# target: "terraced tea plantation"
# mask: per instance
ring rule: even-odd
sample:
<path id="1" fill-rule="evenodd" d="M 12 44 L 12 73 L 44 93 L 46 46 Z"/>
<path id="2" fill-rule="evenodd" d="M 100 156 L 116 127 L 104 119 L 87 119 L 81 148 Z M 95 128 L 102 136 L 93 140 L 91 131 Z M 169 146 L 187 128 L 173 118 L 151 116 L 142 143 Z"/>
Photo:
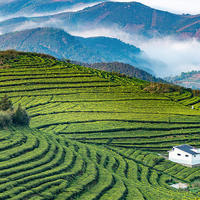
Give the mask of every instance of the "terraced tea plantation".
<path id="1" fill-rule="evenodd" d="M 171 147 L 180 144 L 188 144 L 198 147 L 200 146 L 200 113 L 198 103 L 198 97 L 193 97 L 189 91 L 160 94 L 149 93 L 143 90 L 149 83 L 140 80 L 121 77 L 115 74 L 103 72 L 62 62 L 48 56 L 30 53 L 14 53 L 0 54 L 0 58 L 4 62 L 0 68 L 0 96 L 7 94 L 16 107 L 19 103 L 25 108 L 31 117 L 30 127 L 11 127 L 0 130 L 0 199 L 22 199 L 41 200 L 53 199 L 108 200 L 134 200 L 200 199 L 200 195 L 195 192 L 175 190 L 168 184 L 174 182 L 190 182 L 200 179 L 200 168 L 188 168 L 168 161 L 158 154 L 165 155 Z M 190 108 L 194 103 L 195 109 Z"/>

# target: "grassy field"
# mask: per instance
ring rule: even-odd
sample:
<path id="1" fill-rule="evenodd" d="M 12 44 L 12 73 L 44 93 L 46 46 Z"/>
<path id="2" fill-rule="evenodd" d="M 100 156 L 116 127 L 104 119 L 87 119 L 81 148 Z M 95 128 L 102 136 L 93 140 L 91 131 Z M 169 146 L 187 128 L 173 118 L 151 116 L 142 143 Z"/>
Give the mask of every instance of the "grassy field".
<path id="1" fill-rule="evenodd" d="M 58 61 L 53 58 L 37 54 L 15 54 L 11 56 L 0 53 L 0 59 L 4 58 L 4 63 L 0 68 L 0 96 L 8 95 L 16 107 L 20 103 L 27 111 L 31 117 L 30 127 L 12 127 L 0 131 L 0 199 L 39 199 L 62 199 L 94 200 L 99 199 L 127 200 L 186 199 L 198 199 L 200 196 L 197 192 L 181 191 L 174 190 L 169 186 L 169 182 L 190 182 L 200 179 L 200 168 L 188 168 L 168 161 L 158 154 L 165 155 L 172 146 L 183 144 L 189 144 L 200 148 L 200 114 L 199 107 L 200 97 L 194 97 L 189 90 L 166 93 L 151 93 L 143 90 L 150 83 L 132 78 L 121 77 L 116 74 L 104 72 Z M 191 108 L 192 104 L 195 109 Z"/>

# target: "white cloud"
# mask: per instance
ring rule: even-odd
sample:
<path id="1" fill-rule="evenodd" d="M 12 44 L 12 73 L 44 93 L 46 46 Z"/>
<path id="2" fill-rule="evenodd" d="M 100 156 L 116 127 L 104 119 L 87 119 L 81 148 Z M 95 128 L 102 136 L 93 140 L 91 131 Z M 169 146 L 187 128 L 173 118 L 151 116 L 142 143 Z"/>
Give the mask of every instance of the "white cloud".
<path id="1" fill-rule="evenodd" d="M 15 0 L 5 0 L 7 1 L 3 0 L 0 0 L 0 5 L 1 5 L 13 2 L 13 1 L 17 1 Z"/>
<path id="2" fill-rule="evenodd" d="M 27 14 L 22 14 L 22 16 L 29 17 L 36 17 L 47 16 L 51 15 L 60 14 L 66 12 L 76 12 L 84 9 L 90 7 L 94 6 L 102 2 L 97 2 L 99 3 L 82 3 L 76 4 L 68 8 L 54 11 L 50 12 L 39 13 Z"/>
<path id="3" fill-rule="evenodd" d="M 130 43 L 131 40 L 133 42 L 131 38 L 132 38 L 131 35 L 123 31 L 116 25 L 117 26 L 112 26 L 112 28 L 101 27 L 90 29 L 87 28 L 87 29 L 83 26 L 84 27 L 79 27 L 79 29 L 77 30 L 71 30 L 66 28 L 65 30 L 71 34 L 76 36 L 85 37 L 96 37 L 101 36 L 117 38 L 124 41 L 125 42 Z"/>
<path id="4" fill-rule="evenodd" d="M 156 68 L 156 74 L 163 77 L 165 76 L 172 75 L 180 74 L 182 72 L 186 72 L 194 70 L 200 70 L 200 59 L 199 55 L 200 49 L 200 42 L 195 39 L 186 40 L 186 41 L 177 40 L 173 38 L 169 37 L 165 37 L 167 38 L 154 39 L 147 41 L 140 41 L 139 47 L 144 50 L 147 55 L 152 59 L 154 59 L 162 62 L 165 64 L 166 68 L 161 69 L 158 65 Z"/>
<path id="5" fill-rule="evenodd" d="M 85 37 L 104 36 L 117 38 L 126 43 L 128 43 L 138 47 L 143 50 L 146 56 L 153 60 L 151 68 L 157 76 L 166 77 L 164 76 L 175 75 L 184 72 L 195 70 L 200 70 L 200 59 L 199 55 L 200 49 L 200 42 L 195 39 L 187 40 L 185 41 L 176 39 L 171 37 L 160 38 L 148 39 L 140 37 L 142 36 L 132 35 L 126 33 L 116 27 L 112 27 L 108 28 L 99 28 L 91 30 L 81 31 L 71 31 L 70 33 L 74 35 Z"/>
<path id="6" fill-rule="evenodd" d="M 8 20 L 19 16 L 16 15 L 4 16 L 3 16 L 0 15 L 0 22 Z"/>
<path id="7" fill-rule="evenodd" d="M 62 26 L 62 21 L 61 21 L 57 19 L 51 19 L 45 22 L 38 23 L 37 21 L 37 23 L 32 21 L 29 21 L 24 23 L 19 26 L 17 26 L 14 30 L 13 28 L 13 32 L 16 31 L 20 31 L 28 29 L 36 28 L 41 27 L 56 27 L 58 28 Z"/>
<path id="8" fill-rule="evenodd" d="M 146 5 L 154 8 L 171 12 L 179 14 L 185 13 L 185 14 L 189 13 L 190 14 L 200 14 L 200 1 L 198 0 L 135 0 L 138 2 L 142 3 Z M 132 0 L 113 0 L 111 1 L 122 2 L 132 2 Z"/>
<path id="9" fill-rule="evenodd" d="M 85 3 L 87 4 L 84 3 L 75 5 L 70 8 L 64 10 L 61 12 L 75 12 L 85 9 L 85 8 L 94 6 L 102 2 L 97 2 L 95 3 Z"/>

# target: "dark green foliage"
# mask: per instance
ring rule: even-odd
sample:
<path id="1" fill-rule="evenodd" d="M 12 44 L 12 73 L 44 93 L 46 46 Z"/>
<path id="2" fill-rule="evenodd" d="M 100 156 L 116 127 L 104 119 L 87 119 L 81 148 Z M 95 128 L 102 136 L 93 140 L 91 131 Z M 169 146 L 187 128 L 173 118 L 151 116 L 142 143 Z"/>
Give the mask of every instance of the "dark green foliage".
<path id="1" fill-rule="evenodd" d="M 13 116 L 13 120 L 14 124 L 23 125 L 28 125 L 30 120 L 30 119 L 26 111 L 26 110 L 21 107 L 21 104 L 19 104 L 17 109 L 14 113 Z"/>
<path id="2" fill-rule="evenodd" d="M 13 105 L 11 101 L 11 99 L 10 101 L 7 95 L 5 95 L 5 96 L 1 98 L 0 103 L 0 110 L 5 111 L 9 110 L 13 110 Z"/>
<path id="3" fill-rule="evenodd" d="M 0 114 L 0 128 L 12 125 L 12 118 L 11 115 L 12 117 L 11 113 L 7 112 L 5 112 L 1 111 Z"/>
<path id="4" fill-rule="evenodd" d="M 5 95 L 0 101 L 0 125 L 1 129 L 3 127 L 9 126 L 13 124 L 18 125 L 29 125 L 29 121 L 30 121 L 29 117 L 26 111 L 26 110 L 21 107 L 21 104 L 19 104 L 17 109 L 15 110 L 13 109 L 13 105 L 11 100 L 9 99 L 7 95 Z"/>
<path id="5" fill-rule="evenodd" d="M 0 127 L 4 127 L 12 124 L 12 120 L 13 106 L 12 102 L 9 99 L 7 95 L 5 95 L 5 96 L 1 98 L 0 103 Z"/>

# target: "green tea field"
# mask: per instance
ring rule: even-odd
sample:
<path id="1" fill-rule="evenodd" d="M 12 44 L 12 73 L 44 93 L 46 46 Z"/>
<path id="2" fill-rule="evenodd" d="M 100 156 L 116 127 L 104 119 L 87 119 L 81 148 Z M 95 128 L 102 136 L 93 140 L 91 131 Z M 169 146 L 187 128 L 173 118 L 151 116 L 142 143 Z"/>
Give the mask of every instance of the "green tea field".
<path id="1" fill-rule="evenodd" d="M 59 61 L 49 56 L 32 53 L 0 52 L 0 59 L 2 63 L 0 67 L 0 97 L 8 95 L 15 107 L 20 103 L 26 110 L 31 118 L 29 127 L 12 126 L 0 129 L 0 199 L 26 200 L 71 200 L 75 199 L 84 200 L 184 200 L 200 199 L 200 190 L 175 190 L 168 184 L 178 182 L 191 183 L 196 180 L 200 180 L 200 168 L 188 168 L 164 159 L 168 152 L 174 145 L 187 144 L 200 148 L 200 97 L 193 95 L 191 91 L 187 90 L 159 93 L 148 92 L 144 89 L 151 83 L 136 79 L 120 76 L 114 73 L 108 73 Z"/>

